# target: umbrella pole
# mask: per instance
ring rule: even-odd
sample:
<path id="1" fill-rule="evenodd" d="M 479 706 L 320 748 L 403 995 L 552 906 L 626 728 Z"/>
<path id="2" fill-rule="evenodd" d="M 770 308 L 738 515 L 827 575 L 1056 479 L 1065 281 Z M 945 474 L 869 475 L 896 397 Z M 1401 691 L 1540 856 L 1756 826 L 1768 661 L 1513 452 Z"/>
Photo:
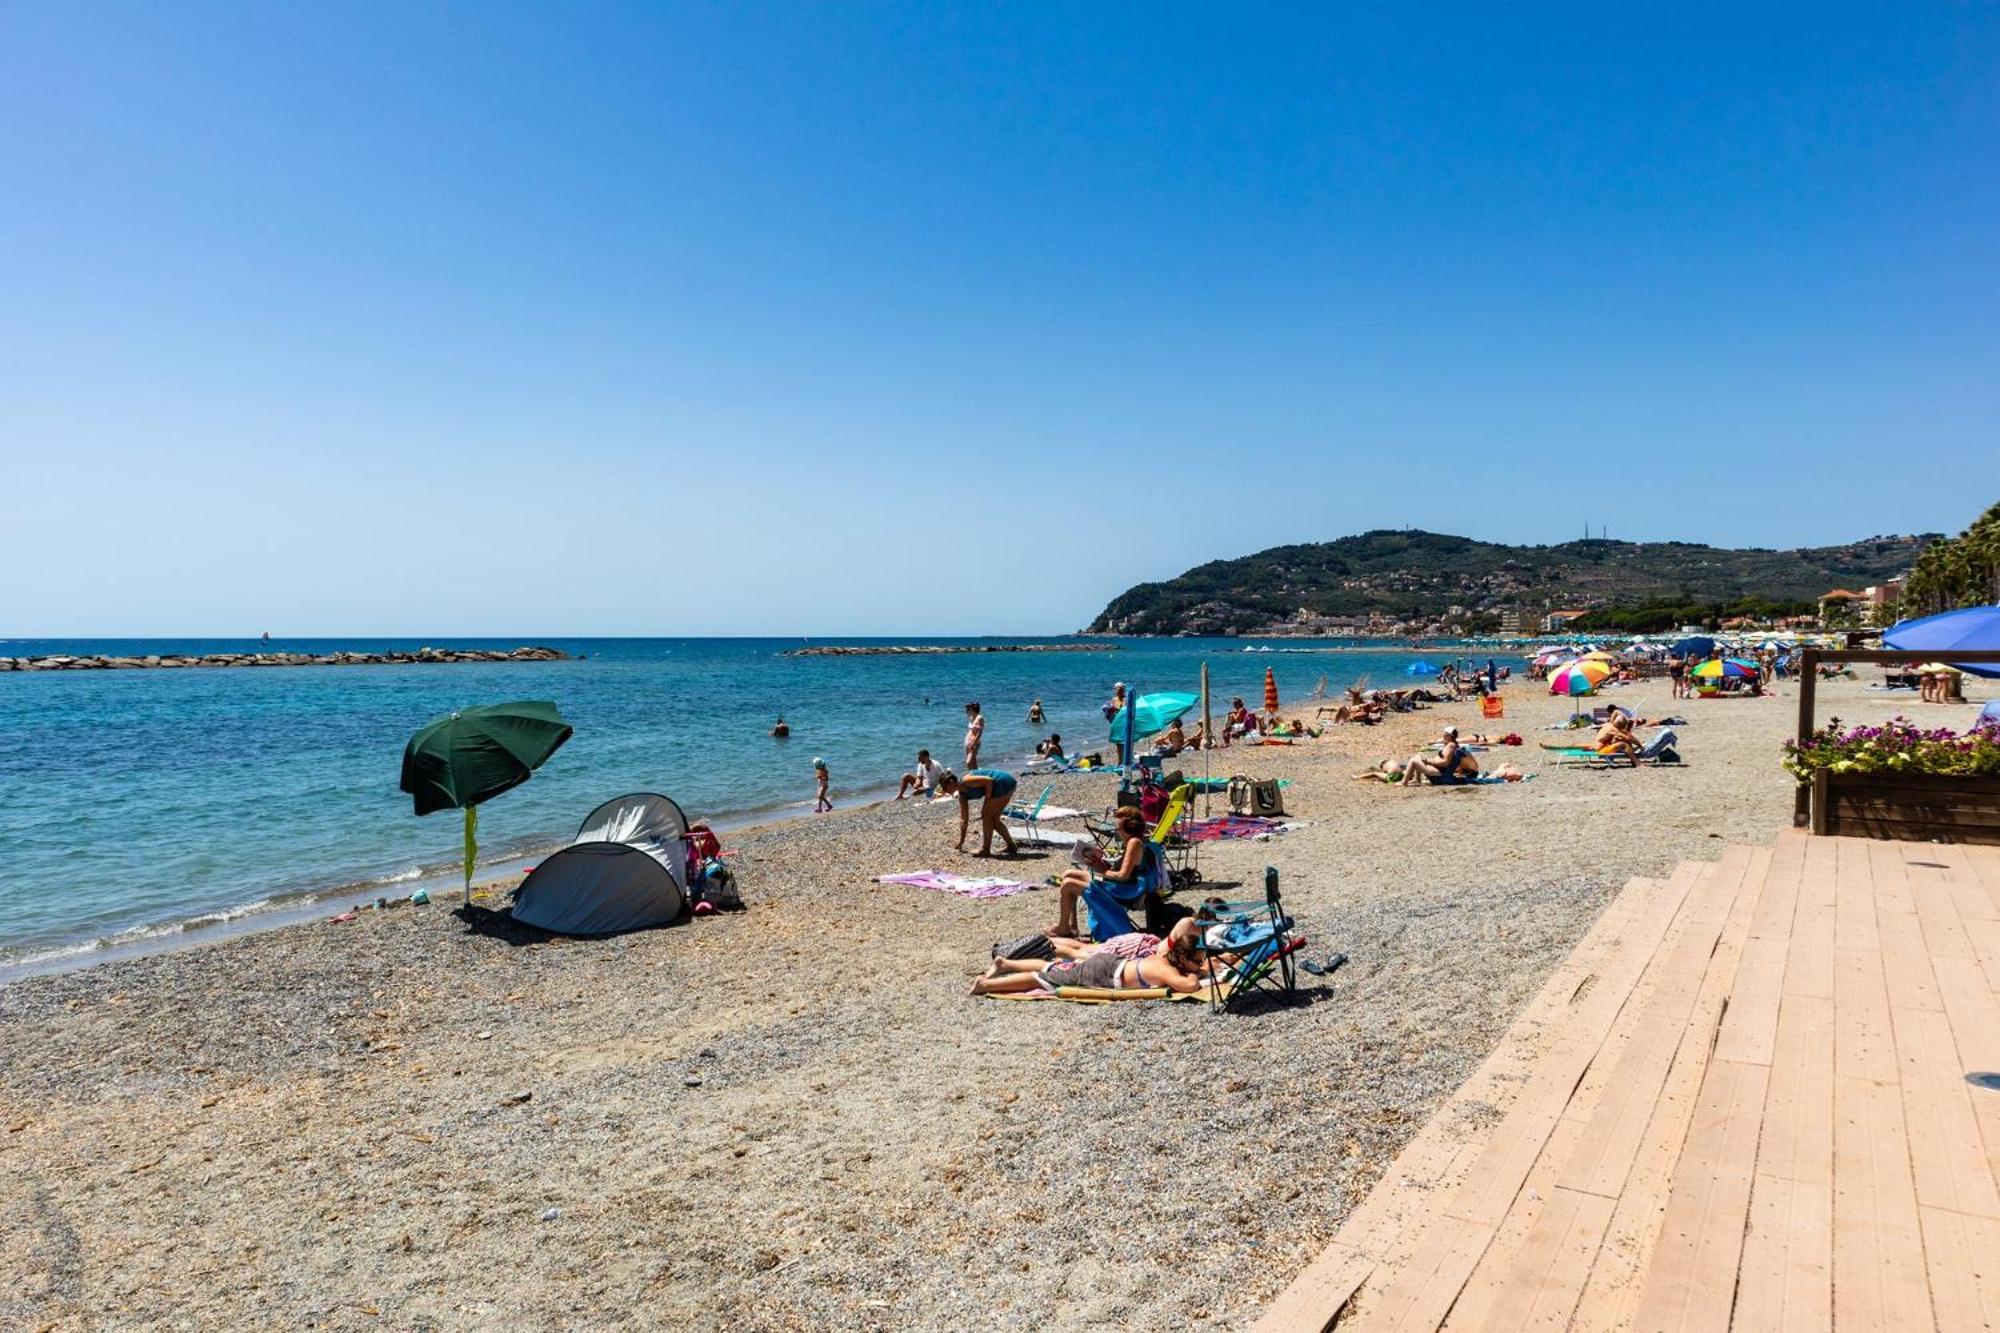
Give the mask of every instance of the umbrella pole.
<path id="1" fill-rule="evenodd" d="M 1203 816 L 1209 818 L 1212 798 L 1211 782 L 1212 778 L 1212 751 L 1214 747 L 1211 705 L 1209 663 L 1203 662 L 1201 670 L 1201 686 L 1203 721 L 1203 753 L 1204 761 Z"/>
<path id="2" fill-rule="evenodd" d="M 471 903 L 470 885 L 477 850 L 476 835 L 477 819 L 476 806 L 466 806 L 464 810 L 463 883 L 463 896 L 465 904 L 469 907 Z"/>

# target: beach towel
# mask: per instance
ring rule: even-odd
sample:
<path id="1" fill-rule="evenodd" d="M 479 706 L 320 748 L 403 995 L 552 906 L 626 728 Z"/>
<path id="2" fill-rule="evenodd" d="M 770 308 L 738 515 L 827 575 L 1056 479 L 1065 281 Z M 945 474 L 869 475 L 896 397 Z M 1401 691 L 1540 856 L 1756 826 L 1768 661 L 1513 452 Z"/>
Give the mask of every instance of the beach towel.
<path id="1" fill-rule="evenodd" d="M 1182 834 L 1190 840 L 1199 842 L 1251 838 L 1287 830 L 1286 822 L 1275 818 L 1243 815 L 1226 815 L 1212 818 L 1192 820 L 1182 825 Z"/>
<path id="2" fill-rule="evenodd" d="M 1011 880 L 1001 876 L 971 877 L 934 869 L 875 877 L 877 883 L 901 885 L 945 892 L 968 898 L 983 899 L 1010 895 L 1043 887 L 1043 885 Z"/>
<path id="3" fill-rule="evenodd" d="M 1074 846 L 1084 841 L 1086 835 L 1079 833 L 1038 828 L 1032 830 L 1023 824 L 1009 823 L 1004 826 L 1017 842 L 1041 844 L 1055 846 Z"/>

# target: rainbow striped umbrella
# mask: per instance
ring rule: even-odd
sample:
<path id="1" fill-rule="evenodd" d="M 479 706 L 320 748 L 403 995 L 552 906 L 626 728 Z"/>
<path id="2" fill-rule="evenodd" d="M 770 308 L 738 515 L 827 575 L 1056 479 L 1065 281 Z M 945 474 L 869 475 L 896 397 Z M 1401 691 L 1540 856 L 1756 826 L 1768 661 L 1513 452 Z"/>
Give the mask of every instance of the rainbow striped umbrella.
<path id="1" fill-rule="evenodd" d="M 1757 678 L 1761 673 L 1757 665 L 1737 659 L 1725 658 L 1716 658 L 1703 661 L 1695 666 L 1692 673 L 1695 677 L 1707 679 L 1740 678 Z"/>
<path id="2" fill-rule="evenodd" d="M 1549 684 L 1551 694 L 1576 696 L 1594 692 L 1599 684 L 1615 673 L 1601 661 L 1579 659 L 1568 664 L 1551 674 Z"/>

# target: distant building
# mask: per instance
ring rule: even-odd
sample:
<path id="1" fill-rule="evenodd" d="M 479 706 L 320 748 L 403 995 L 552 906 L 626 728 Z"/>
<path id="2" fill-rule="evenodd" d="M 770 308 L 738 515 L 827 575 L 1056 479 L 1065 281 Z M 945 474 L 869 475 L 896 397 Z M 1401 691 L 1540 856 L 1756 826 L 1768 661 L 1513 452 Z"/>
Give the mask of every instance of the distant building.
<path id="1" fill-rule="evenodd" d="M 1544 633 L 1560 633 L 1571 622 L 1585 615 L 1586 611 L 1582 609 L 1552 610 L 1543 618 L 1542 627 Z"/>
<path id="2" fill-rule="evenodd" d="M 1900 600 L 1906 577 L 1900 575 L 1863 590 L 1869 623 L 1880 626 L 1893 619 Z"/>
<path id="3" fill-rule="evenodd" d="M 1868 601 L 1865 593 L 1840 588 L 1836 588 L 1821 595 L 1818 599 L 1819 614 L 1822 624 L 1832 617 L 1855 613 Z"/>
<path id="4" fill-rule="evenodd" d="M 1524 612 L 1516 606 L 1500 610 L 1499 616 L 1499 631 L 1504 634 L 1519 634 L 1524 632 L 1525 622 Z"/>

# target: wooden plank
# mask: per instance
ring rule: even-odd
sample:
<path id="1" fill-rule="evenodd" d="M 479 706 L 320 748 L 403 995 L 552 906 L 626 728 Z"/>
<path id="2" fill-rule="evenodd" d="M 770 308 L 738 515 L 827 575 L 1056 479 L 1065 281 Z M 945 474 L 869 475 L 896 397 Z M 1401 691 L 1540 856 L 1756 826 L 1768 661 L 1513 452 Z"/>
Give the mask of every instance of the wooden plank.
<path id="1" fill-rule="evenodd" d="M 1649 971 L 1647 980 L 1659 980 L 1637 1011 L 1640 1021 L 1615 1059 L 1604 1061 L 1604 1090 L 1589 1118 L 1590 1131 L 1566 1164 L 1557 1182 L 1568 1188 L 1617 1198 L 1676 1055 L 1702 983 L 1715 959 L 1716 945 L 1738 893 L 1748 892 L 1749 859 L 1724 865 L 1690 892 L 1682 912 Z"/>
<path id="2" fill-rule="evenodd" d="M 1634 879 L 1609 902 L 1569 956 L 1551 974 L 1496 1047 L 1456 1094 L 1422 1127 L 1320 1255 L 1278 1297 L 1255 1326 L 1260 1333 L 1319 1333 L 1328 1328 L 1365 1282 L 1387 1285 L 1399 1263 L 1409 1260 L 1437 1221 L 1437 1205 L 1458 1183 L 1490 1139 L 1494 1121 L 1482 1116 L 1471 1130 L 1457 1108 L 1469 1105 L 1506 1107 L 1514 1099 L 1540 1052 L 1543 1032 L 1560 1026 L 1584 983 L 1594 977 L 1612 943 L 1629 932 L 1636 915 L 1663 892 L 1680 895 L 1700 877 L 1701 866 L 1681 866 L 1670 880 Z"/>
<path id="3" fill-rule="evenodd" d="M 1762 889 L 1751 920 L 1749 937 L 1753 939 L 1790 938 L 1793 933 L 1807 849 L 1804 840 L 1792 839 L 1770 849 Z"/>
<path id="4" fill-rule="evenodd" d="M 1833 1280 L 1835 1324 L 1858 1329 L 1933 1329 L 1932 1312 L 1900 1093 L 1898 1087 L 1838 1074 L 1835 1080 L 1835 1168 L 1833 1198 Z"/>
<path id="5" fill-rule="evenodd" d="M 1781 1012 L 1757 1165 L 1758 1172 L 1800 1183 L 1830 1185 L 1832 1179 L 1835 1002 L 1810 996 L 1786 996 Z"/>
<path id="6" fill-rule="evenodd" d="M 1739 964 L 1729 1006 L 1719 1029 L 1715 1059 L 1768 1066 L 1772 1058 L 1789 940 L 1781 935 L 1747 939 Z"/>
<path id="7" fill-rule="evenodd" d="M 1836 868 L 1835 891 L 1836 950 L 1844 947 L 1874 949 L 1879 945 L 1869 844 L 1863 840 L 1844 838 L 1833 841 Z"/>
<path id="8" fill-rule="evenodd" d="M 1923 1240 L 1938 1328 L 1945 1331 L 2000 1328 L 2000 1222 L 1927 1207 L 1920 1208 Z"/>
<path id="9" fill-rule="evenodd" d="M 1563 1120 L 1451 1310 L 1444 1327 L 1481 1329 L 1530 1325 L 1562 1327 L 1585 1284 L 1611 1220 L 1618 1195 L 1685 1029 L 1687 1016 L 1739 897 L 1749 904 L 1765 882 L 1771 858 L 1769 852 L 1733 849 L 1689 892 L 1568 1106 Z M 1563 1190 L 1557 1179 L 1601 1174 L 1605 1182 L 1596 1192 Z M 1622 1135 L 1606 1135 L 1607 1121 L 1622 1124 Z"/>
<path id="10" fill-rule="evenodd" d="M 1975 1090 L 1967 1083 L 1948 1017 L 1942 1012 L 1903 1008 L 1894 1010 L 1895 1033 L 1902 1072 L 1900 1086 L 1917 1199 L 1920 1204 L 2000 1220 L 2000 1186 L 1988 1161 L 1974 1104 Z"/>
<path id="11" fill-rule="evenodd" d="M 1263 1333 L 1327 1333 L 1352 1295 L 1378 1263 L 1375 1257 L 1335 1239 L 1292 1281 L 1266 1309 L 1254 1327 Z"/>
<path id="12" fill-rule="evenodd" d="M 1954 845 L 1930 850 L 1925 859 L 1942 862 L 1947 867 L 1942 873 L 1949 888 L 1950 896 L 1959 913 L 1961 924 L 2000 920 L 2000 911 L 1982 883 L 1980 873 L 1971 863 L 1970 846 Z"/>
<path id="13" fill-rule="evenodd" d="M 1875 842 L 1867 847 L 1878 918 L 1885 913 L 1915 914 L 1916 908 L 1909 884 L 1905 860 L 1908 848 L 1899 844 Z"/>
<path id="14" fill-rule="evenodd" d="M 1664 1224 L 1673 1178 L 1694 1117 L 1735 966 L 1752 919 L 1753 895 L 1746 891 L 1737 894 L 1690 1013 L 1674 1059 L 1574 1313 L 1573 1326 L 1580 1329 L 1628 1328 L 1636 1316 L 1647 1273 Z M 1807 842 L 1807 858 L 1832 854 L 1816 842 Z"/>
<path id="15" fill-rule="evenodd" d="M 1962 1078 L 1973 1074 L 2000 1075 L 2000 1007 L 1979 963 L 1964 960 L 1938 959 L 1933 961 L 1940 996 L 1950 1027 Z M 1978 1122 L 1990 1173 L 2000 1181 L 2000 1091 L 1973 1086 L 1970 1101 Z"/>
<path id="16" fill-rule="evenodd" d="M 1837 842 L 1835 948 L 1835 1073 L 1876 1083 L 1891 1084 L 1899 1078 L 1873 892 L 1867 845 L 1850 839 Z"/>
<path id="17" fill-rule="evenodd" d="M 1831 1250 L 1831 1181 L 1799 1182 L 1758 1171 L 1754 1178 L 1732 1327 L 1745 1333 L 1768 1333 L 1831 1329 L 1832 1325 Z"/>
<path id="18" fill-rule="evenodd" d="M 1634 1327 L 1641 1330 L 1718 1330 L 1729 1326 L 1734 1301 L 1769 1073 L 1766 1066 L 1711 1059 L 1669 1195 L 1667 1210 L 1638 1306 Z"/>
<path id="19" fill-rule="evenodd" d="M 1942 858 L 1952 854 L 1942 847 L 1910 848 L 1904 859 L 1912 898 L 1921 924 L 1927 950 L 1932 959 L 1973 959 L 1975 955 L 1970 939 L 1964 928 L 1956 901 L 1956 883 L 1948 874 L 1950 867 Z"/>
<path id="20" fill-rule="evenodd" d="M 1565 1327 L 1615 1209 L 1615 1199 L 1554 1186 L 1509 1263 L 1489 1274 L 1482 1270 L 1467 1286 L 1446 1327 L 1485 1330 Z"/>
<path id="21" fill-rule="evenodd" d="M 1502 1224 L 1643 969 L 1683 903 L 1694 874 L 1671 877 L 1666 888 L 1645 901 L 1628 929 L 1609 944 L 1594 982 L 1555 1031 L 1526 1088 L 1441 1211 L 1440 1223 L 1414 1256 L 1380 1287 L 1379 1305 L 1373 1298 L 1374 1283 L 1369 1284 L 1368 1328 L 1435 1329 L 1444 1320 Z"/>
<path id="22" fill-rule="evenodd" d="M 1831 1001 L 1834 993 L 1835 884 L 1835 846 L 1824 839 L 1812 840 L 1803 853 L 1791 948 L 1784 984 L 1784 993 L 1815 996 Z"/>
<path id="23" fill-rule="evenodd" d="M 1440 1318 L 1439 1328 L 1460 1330 L 1489 1328 L 1495 1300 L 1504 1288 L 1508 1276 L 1543 1222 L 1555 1196 L 1555 1173 L 1584 1134 L 1584 1123 L 1562 1118 L 1551 1133 L 1546 1148 L 1525 1179 L 1505 1217 L 1496 1228 L 1484 1252 L 1463 1282 L 1457 1298 Z"/>
<path id="24" fill-rule="evenodd" d="M 1974 846 L 1964 848 L 1964 854 L 1967 864 L 1978 877 L 1996 911 L 2000 911 L 2000 850 Z"/>

